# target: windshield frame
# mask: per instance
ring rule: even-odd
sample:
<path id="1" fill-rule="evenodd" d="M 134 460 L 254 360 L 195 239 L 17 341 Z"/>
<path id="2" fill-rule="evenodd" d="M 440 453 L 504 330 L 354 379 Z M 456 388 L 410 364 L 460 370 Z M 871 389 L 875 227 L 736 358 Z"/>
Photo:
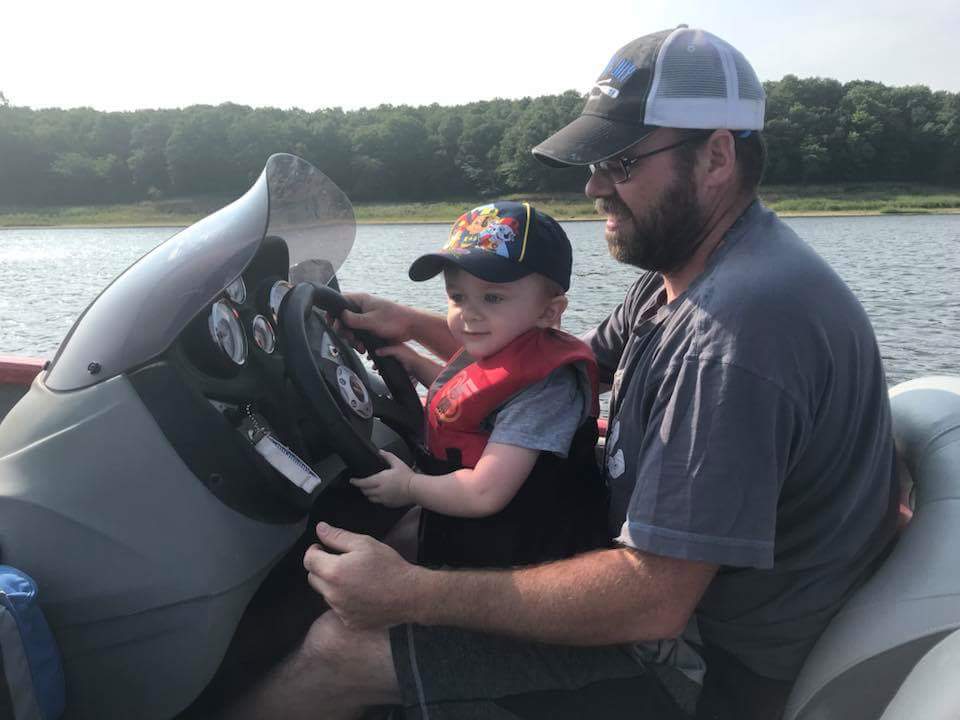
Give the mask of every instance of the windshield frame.
<path id="1" fill-rule="evenodd" d="M 350 252 L 355 236 L 354 212 L 348 198 L 330 179 L 300 157 L 279 153 L 270 157 L 256 182 L 241 198 L 167 239 L 130 266 L 101 292 L 75 323 L 60 346 L 42 382 L 53 391 L 70 391 L 89 387 L 147 363 L 167 350 L 192 320 L 222 294 L 247 269 L 267 235 L 282 235 L 288 246 L 291 282 L 311 281 L 326 285 Z"/>

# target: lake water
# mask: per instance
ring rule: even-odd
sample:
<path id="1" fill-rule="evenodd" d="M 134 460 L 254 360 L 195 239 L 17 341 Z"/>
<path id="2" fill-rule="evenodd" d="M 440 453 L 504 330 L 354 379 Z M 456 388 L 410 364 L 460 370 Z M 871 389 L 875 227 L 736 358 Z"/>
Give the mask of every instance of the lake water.
<path id="1" fill-rule="evenodd" d="M 960 215 L 787 219 L 788 223 L 832 264 L 861 300 L 874 324 L 890 384 L 925 374 L 943 373 L 960 374 L 960 295 L 957 291 L 960 271 Z M 151 248 L 176 232 L 177 228 L 152 229 L 0 229 L 0 353 L 50 358 L 77 316 L 112 278 Z M 448 228 L 444 225 L 381 225 L 358 227 L 355 247 L 340 273 L 342 288 L 375 292 L 406 303 L 439 310 L 445 306 L 440 280 L 414 284 L 407 279 L 406 270 L 414 258 L 443 244 Z M 576 333 L 598 322 L 619 300 L 639 271 L 617 264 L 608 256 L 600 222 L 564 223 L 574 247 L 574 275 L 564 327 Z"/>

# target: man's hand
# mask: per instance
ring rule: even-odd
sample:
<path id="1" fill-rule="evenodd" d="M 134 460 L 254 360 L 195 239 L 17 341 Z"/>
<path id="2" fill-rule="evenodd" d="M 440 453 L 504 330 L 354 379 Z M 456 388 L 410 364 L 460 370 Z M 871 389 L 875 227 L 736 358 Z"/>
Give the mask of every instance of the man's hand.
<path id="1" fill-rule="evenodd" d="M 351 329 L 366 330 L 385 340 L 401 343 L 412 338 L 413 313 L 411 308 L 365 293 L 344 293 L 344 297 L 360 307 L 360 314 L 345 309 L 340 318 L 334 322 L 334 330 L 350 341 L 360 352 L 365 350 L 352 334 Z"/>
<path id="2" fill-rule="evenodd" d="M 350 483 L 359 488 L 369 500 L 393 508 L 415 504 L 410 492 L 412 476 L 416 473 L 395 455 L 386 451 L 380 451 L 390 468 L 364 478 L 351 478 Z"/>
<path id="3" fill-rule="evenodd" d="M 355 534 L 320 522 L 315 530 L 322 545 L 312 545 L 305 554 L 303 564 L 308 573 L 308 582 L 318 593 L 322 594 L 331 609 L 349 629 L 379 629 L 414 620 L 417 588 L 421 586 L 418 575 L 429 571 L 406 562 L 396 551 L 368 536 Z"/>

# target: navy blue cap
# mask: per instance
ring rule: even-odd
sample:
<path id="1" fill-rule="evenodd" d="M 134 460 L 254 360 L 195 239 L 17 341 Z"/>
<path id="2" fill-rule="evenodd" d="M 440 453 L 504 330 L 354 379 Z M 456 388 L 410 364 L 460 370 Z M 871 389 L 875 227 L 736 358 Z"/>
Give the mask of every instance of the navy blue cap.
<path id="1" fill-rule="evenodd" d="M 437 275 L 447 266 L 456 266 L 468 273 L 489 282 L 510 282 L 536 272 L 556 282 L 565 292 L 569 289 L 572 261 L 572 249 L 568 238 L 560 226 L 554 219 L 525 202 L 502 201 L 476 208 L 462 215 L 452 226 L 448 241 L 440 251 L 423 255 L 413 262 L 409 270 L 409 277 L 415 281 L 424 281 Z"/>

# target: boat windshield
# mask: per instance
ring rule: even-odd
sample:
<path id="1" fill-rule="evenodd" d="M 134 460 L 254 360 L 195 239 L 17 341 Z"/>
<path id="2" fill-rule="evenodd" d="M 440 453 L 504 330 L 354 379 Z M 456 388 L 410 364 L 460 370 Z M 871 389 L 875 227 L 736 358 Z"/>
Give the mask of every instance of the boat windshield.
<path id="1" fill-rule="evenodd" d="M 149 252 L 113 281 L 86 309 L 62 342 L 43 382 L 52 390 L 67 391 L 87 387 L 141 365 L 167 350 L 188 323 L 243 273 L 267 236 L 280 237 L 286 244 L 290 262 L 289 281 L 295 283 L 309 280 L 326 285 L 348 256 L 355 237 L 354 211 L 347 197 L 332 181 L 303 159 L 286 153 L 271 156 L 256 183 L 240 199 L 181 231 Z"/>

